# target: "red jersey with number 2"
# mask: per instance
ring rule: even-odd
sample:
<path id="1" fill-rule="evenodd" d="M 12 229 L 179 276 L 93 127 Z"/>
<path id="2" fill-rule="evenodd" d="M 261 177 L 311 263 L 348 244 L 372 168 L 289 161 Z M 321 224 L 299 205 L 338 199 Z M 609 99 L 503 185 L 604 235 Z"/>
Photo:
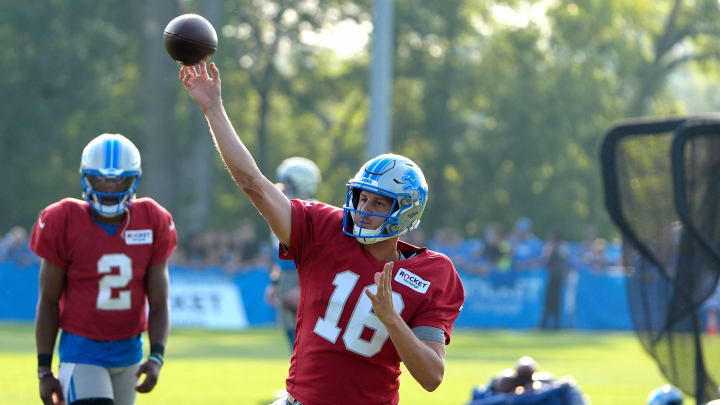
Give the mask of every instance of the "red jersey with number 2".
<path id="1" fill-rule="evenodd" d="M 396 405 L 399 401 L 400 358 L 385 327 L 372 311 L 372 303 L 363 290 L 378 291 L 374 281 L 374 273 L 382 271 L 384 264 L 374 259 L 356 239 L 342 233 L 342 209 L 321 203 L 292 200 L 292 223 L 290 247 L 280 254 L 281 258 L 294 260 L 298 270 L 301 291 L 297 317 L 296 337 L 287 384 L 287 391 L 300 402 L 312 405 Z M 394 263 L 392 287 L 394 308 L 411 328 L 424 326 L 442 329 L 445 334 L 445 344 L 449 343 L 453 324 L 458 316 L 464 300 L 464 289 L 451 261 L 443 255 L 399 241 L 400 251 L 416 253 L 413 257 Z"/>
<path id="2" fill-rule="evenodd" d="M 129 207 L 124 223 L 120 225 L 114 235 L 110 235 L 92 219 L 89 205 L 84 201 L 66 198 L 45 208 L 34 226 L 29 247 L 39 256 L 66 271 L 60 306 L 60 326 L 63 330 L 95 340 L 117 340 L 129 338 L 147 330 L 145 282 L 145 275 L 149 267 L 166 261 L 177 246 L 177 236 L 171 214 L 153 200 L 148 198 L 135 199 Z"/>

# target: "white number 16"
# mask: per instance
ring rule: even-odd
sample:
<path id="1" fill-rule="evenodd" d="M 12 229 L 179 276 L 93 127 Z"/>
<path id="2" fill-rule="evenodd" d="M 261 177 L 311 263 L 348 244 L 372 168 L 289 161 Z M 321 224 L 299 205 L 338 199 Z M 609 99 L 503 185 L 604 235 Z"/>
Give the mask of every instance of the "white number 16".
<path id="1" fill-rule="evenodd" d="M 343 336 L 344 344 L 348 350 L 367 357 L 371 357 L 379 352 L 389 337 L 389 333 L 384 325 L 372 311 L 372 303 L 364 290 L 369 290 L 375 294 L 377 290 L 377 285 L 371 284 L 363 289 L 353 311 Z M 319 317 L 315 326 L 314 332 L 329 341 L 335 343 L 340 333 L 341 329 L 337 326 L 345 305 L 360 276 L 352 271 L 348 270 L 336 275 L 332 284 L 336 287 L 332 294 L 324 317 Z M 392 295 L 394 309 L 400 314 L 404 306 L 402 296 L 394 291 Z M 370 341 L 360 338 L 365 327 L 373 329 L 374 333 Z"/>

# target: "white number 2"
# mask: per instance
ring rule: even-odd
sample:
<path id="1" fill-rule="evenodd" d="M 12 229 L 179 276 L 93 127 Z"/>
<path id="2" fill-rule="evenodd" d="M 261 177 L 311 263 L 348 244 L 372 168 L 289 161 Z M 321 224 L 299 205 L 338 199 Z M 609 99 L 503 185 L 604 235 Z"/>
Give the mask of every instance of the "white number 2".
<path id="1" fill-rule="evenodd" d="M 347 349 L 351 351 L 367 357 L 371 357 L 379 352 L 389 337 L 389 333 L 384 325 L 372 311 L 372 302 L 365 292 L 367 289 L 376 294 L 377 286 L 373 284 L 364 288 L 353 311 L 343 336 L 343 341 Z M 334 344 L 341 330 L 337 325 L 345 305 L 359 278 L 359 275 L 348 270 L 336 275 L 332 283 L 336 287 L 332 294 L 324 317 L 319 317 L 313 331 Z M 394 291 L 392 295 L 394 309 L 400 314 L 404 306 L 402 296 Z M 374 330 L 373 336 L 369 341 L 361 337 L 365 327 Z"/>
<path id="2" fill-rule="evenodd" d="M 112 298 L 112 288 L 122 288 L 127 286 L 132 277 L 132 267 L 130 257 L 124 254 L 108 254 L 102 256 L 96 265 L 100 274 L 110 273 L 113 267 L 119 268 L 119 274 L 109 274 L 101 278 L 99 282 L 99 291 L 96 304 L 97 309 L 108 310 L 123 310 L 131 308 L 131 290 L 125 290 L 119 291 L 116 298 Z"/>

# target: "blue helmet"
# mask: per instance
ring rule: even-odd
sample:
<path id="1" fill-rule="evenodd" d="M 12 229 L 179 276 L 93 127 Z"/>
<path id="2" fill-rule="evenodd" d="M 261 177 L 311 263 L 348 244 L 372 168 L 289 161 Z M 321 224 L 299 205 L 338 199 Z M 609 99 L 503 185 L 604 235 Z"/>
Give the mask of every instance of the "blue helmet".
<path id="1" fill-rule="evenodd" d="M 671 385 L 667 384 L 661 387 L 657 388 L 650 393 L 647 400 L 647 405 L 681 405 L 683 402 L 683 396 L 679 389 Z"/>
<path id="2" fill-rule="evenodd" d="M 81 159 L 80 170 L 84 198 L 94 210 L 103 216 L 109 217 L 121 214 L 131 202 L 137 188 L 141 174 L 141 159 L 139 151 L 130 140 L 119 134 L 102 134 L 90 141 L 83 151 Z M 115 178 L 125 180 L 126 189 L 120 192 L 110 193 L 104 192 L 94 189 L 92 183 L 95 178 Z"/>
<path id="3" fill-rule="evenodd" d="M 356 237 L 360 243 L 370 244 L 401 235 L 416 228 L 419 224 L 421 216 L 426 206 L 428 195 L 428 187 L 423 174 L 419 166 L 411 160 L 403 156 L 392 154 L 384 154 L 370 160 L 363 165 L 357 173 L 346 185 L 347 189 L 346 202 L 344 206 L 343 232 L 348 235 Z M 360 193 L 363 190 L 379 194 L 391 198 L 393 202 L 389 215 L 380 215 L 363 211 L 357 210 Z M 386 218 L 383 223 L 378 229 L 364 229 L 362 225 L 368 216 L 378 216 Z M 355 223 L 356 214 L 361 214 L 358 219 L 359 223 Z"/>

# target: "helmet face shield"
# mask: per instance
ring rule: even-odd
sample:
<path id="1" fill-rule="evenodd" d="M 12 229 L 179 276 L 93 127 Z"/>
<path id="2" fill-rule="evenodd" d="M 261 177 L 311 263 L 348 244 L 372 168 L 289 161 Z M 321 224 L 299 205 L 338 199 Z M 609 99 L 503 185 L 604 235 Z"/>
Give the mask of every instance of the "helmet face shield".
<path id="1" fill-rule="evenodd" d="M 137 188 L 141 174 L 141 163 L 139 151 L 131 141 L 119 134 L 102 134 L 90 142 L 83 151 L 80 168 L 81 182 L 83 189 L 83 196 L 93 210 L 103 216 L 115 216 L 123 213 L 127 206 L 131 204 Z"/>
<path id="2" fill-rule="evenodd" d="M 360 243 L 369 244 L 378 242 L 401 235 L 417 227 L 427 201 L 428 189 L 422 172 L 418 166 L 409 159 L 399 155 L 386 154 L 377 157 L 367 162 L 347 184 L 346 202 L 344 206 L 343 233 L 357 238 Z M 389 212 L 385 214 L 361 210 L 360 197 L 362 191 L 373 193 L 387 198 L 391 200 Z M 379 225 L 375 226 L 378 221 Z"/>
<path id="3" fill-rule="evenodd" d="M 91 174 L 86 171 L 85 179 L 96 192 L 108 194 L 118 194 L 128 190 L 133 186 L 137 179 L 137 175 L 130 175 L 119 177 L 108 177 Z"/>
<path id="4" fill-rule="evenodd" d="M 346 213 L 349 214 L 353 224 L 353 234 L 364 239 L 373 239 L 390 236 L 398 228 L 398 222 L 397 217 L 392 214 L 397 212 L 397 199 L 390 193 L 384 190 L 370 189 L 358 187 L 347 186 L 347 191 L 346 204 L 347 208 Z M 386 205 L 390 208 L 385 213 L 377 212 L 371 212 L 359 209 L 364 201 L 361 202 L 361 196 L 363 191 L 376 194 L 375 198 L 383 198 L 387 201 Z M 349 200 L 352 204 L 347 204 Z"/>

